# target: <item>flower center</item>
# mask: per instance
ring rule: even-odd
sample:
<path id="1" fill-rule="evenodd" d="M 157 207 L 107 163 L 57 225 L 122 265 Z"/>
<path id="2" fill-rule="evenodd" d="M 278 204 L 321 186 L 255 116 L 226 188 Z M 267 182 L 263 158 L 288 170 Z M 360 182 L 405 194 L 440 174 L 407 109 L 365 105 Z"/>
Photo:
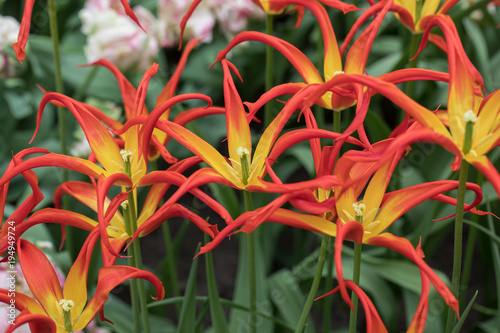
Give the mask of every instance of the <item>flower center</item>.
<path id="1" fill-rule="evenodd" d="M 64 326 L 65 330 L 69 333 L 72 333 L 73 331 L 71 319 L 71 310 L 74 306 L 74 302 L 71 300 L 61 299 L 58 303 L 61 307 L 63 311 L 64 321 Z"/>
<path id="2" fill-rule="evenodd" d="M 124 167 L 124 172 L 127 176 L 131 177 L 131 167 L 130 158 L 131 158 L 133 154 L 132 152 L 128 150 L 122 149 L 120 152 L 121 155 L 123 159 Z"/>
<path id="3" fill-rule="evenodd" d="M 239 147 L 236 151 L 237 155 L 240 157 L 240 161 L 242 173 L 242 181 L 245 186 L 248 184 L 248 179 L 250 174 L 249 165 L 248 154 L 249 156 L 249 151 L 248 149 L 243 147 Z"/>
<path id="4" fill-rule="evenodd" d="M 366 209 L 366 206 L 362 203 L 356 202 L 358 203 L 353 203 L 353 207 L 355 212 L 355 220 L 359 222 L 359 223 L 363 223 L 363 219 L 364 213 Z"/>
<path id="5" fill-rule="evenodd" d="M 469 110 L 464 113 L 463 119 L 466 125 L 464 137 L 463 147 L 462 149 L 464 154 L 468 154 L 470 152 L 472 145 L 473 133 L 473 129 L 474 125 L 477 121 L 477 117 L 472 110 Z"/>

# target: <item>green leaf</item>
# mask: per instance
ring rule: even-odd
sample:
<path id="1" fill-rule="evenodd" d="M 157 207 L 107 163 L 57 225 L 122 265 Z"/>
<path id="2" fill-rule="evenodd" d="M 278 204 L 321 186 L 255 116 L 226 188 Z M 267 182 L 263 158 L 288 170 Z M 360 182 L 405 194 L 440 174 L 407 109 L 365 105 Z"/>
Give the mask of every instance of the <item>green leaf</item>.
<path id="1" fill-rule="evenodd" d="M 205 263 L 206 268 L 208 291 L 208 296 L 210 312 L 213 328 L 215 332 L 222 333 L 229 332 L 227 322 L 223 308 L 220 299 L 219 294 L 216 283 L 213 263 L 212 252 L 205 253 L 206 265 Z M 205 242 L 209 242 L 209 237 L 205 233 Z"/>
<path id="2" fill-rule="evenodd" d="M 179 318 L 179 324 L 177 330 L 177 332 L 181 333 L 186 332 L 195 332 L 196 314 L 196 276 L 197 272 L 198 256 L 193 260 L 187 282 L 185 294 Z M 198 254 L 201 244 L 199 244 L 194 254 Z"/>
<path id="3" fill-rule="evenodd" d="M 236 280 L 235 284 L 233 301 L 238 304 L 249 305 L 248 278 L 248 262 L 247 239 L 246 234 L 241 234 L 239 238 L 240 243 L 239 250 L 238 267 Z M 257 312 L 266 315 L 271 315 L 273 311 L 272 307 L 272 303 L 269 298 L 268 289 L 268 284 L 265 275 L 265 262 L 259 258 L 263 258 L 263 254 L 258 235 L 255 238 L 256 242 L 255 246 L 256 264 L 257 294 Z M 244 332 L 249 331 L 249 315 L 248 311 L 237 310 L 233 310 L 230 315 L 229 332 Z M 260 333 L 273 332 L 274 327 L 273 322 L 261 315 L 257 315 L 257 331 Z"/>
<path id="4" fill-rule="evenodd" d="M 129 305 L 114 295 L 110 294 L 108 300 L 104 306 L 105 317 L 114 323 L 112 324 L 105 321 L 100 322 L 100 325 L 109 329 L 114 332 L 127 333 L 133 333 L 133 325 L 131 325 L 132 312 Z M 164 318 L 149 314 L 152 331 L 152 333 L 172 333 L 176 332 L 175 326 L 170 322 Z"/>
<path id="5" fill-rule="evenodd" d="M 364 125 L 368 134 L 370 138 L 373 142 L 377 142 L 388 138 L 390 134 L 390 129 L 379 114 L 372 111 L 368 111 L 365 120 Z"/>
<path id="6" fill-rule="evenodd" d="M 8 91 L 4 91 L 3 95 L 8 105 L 10 112 L 15 119 L 22 119 L 30 115 L 35 112 L 31 106 L 31 96 L 27 91 L 22 92 Z"/>
<path id="7" fill-rule="evenodd" d="M 288 325 L 292 327 L 296 327 L 302 311 L 306 298 L 301 289 L 299 283 L 299 278 L 296 276 L 288 269 L 284 269 L 272 275 L 269 280 L 269 286 L 271 291 L 271 298 L 278 311 Z M 304 332 L 314 332 L 310 319 Z"/>
<path id="8" fill-rule="evenodd" d="M 468 313 L 469 313 L 476 298 L 478 293 L 478 291 L 476 291 L 474 295 L 462 314 L 459 320 L 453 330 L 452 333 L 459 333 L 461 328 L 463 325 L 467 317 Z"/>
<path id="9" fill-rule="evenodd" d="M 468 18 L 464 18 L 462 21 L 463 25 L 468 36 L 474 47 L 473 48 L 475 52 L 478 65 L 479 69 L 481 73 L 484 78 L 485 83 L 488 82 L 488 83 L 492 82 L 491 70 L 490 65 L 489 55 L 487 43 L 485 39 L 484 34 L 480 27 L 475 23 Z"/>

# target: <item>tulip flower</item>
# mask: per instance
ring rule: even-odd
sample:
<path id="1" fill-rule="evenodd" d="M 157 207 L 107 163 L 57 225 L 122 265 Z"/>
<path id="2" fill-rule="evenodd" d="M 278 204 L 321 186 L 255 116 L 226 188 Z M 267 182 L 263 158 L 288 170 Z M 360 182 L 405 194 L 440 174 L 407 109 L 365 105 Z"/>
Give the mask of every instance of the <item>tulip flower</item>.
<path id="1" fill-rule="evenodd" d="M 96 227 L 100 227 L 103 253 L 103 260 L 107 266 L 113 264 L 124 245 L 132 236 L 131 231 L 127 230 L 123 216 L 117 208 L 126 203 L 128 192 L 123 192 L 111 200 L 107 196 L 108 188 L 116 181 L 116 177 L 123 177 L 126 182 L 125 175 L 116 174 L 106 178 L 101 175 L 96 185 L 78 181 L 65 182 L 58 187 L 54 195 L 54 201 L 56 208 L 45 208 L 37 211 L 22 223 L 16 223 L 15 241 L 27 230 L 34 225 L 41 223 L 57 223 L 61 225 L 70 225 L 84 230 L 91 231 Z M 176 165 L 169 170 L 156 172 L 156 181 L 150 189 L 137 219 L 137 225 L 140 230 L 139 236 L 143 237 L 151 232 L 160 224 L 172 217 L 181 216 L 193 222 L 212 238 L 218 234 L 217 227 L 210 224 L 202 218 L 181 205 L 175 203 L 164 207 L 162 213 L 154 215 L 161 200 L 171 184 L 179 186 L 185 182 L 186 178 L 179 173 L 191 164 L 187 164 L 180 167 Z M 98 217 L 96 221 L 79 213 L 60 209 L 62 196 L 68 194 L 96 212 Z M 195 188 L 191 190 L 194 195 L 216 211 L 228 224 L 233 220 L 223 207 L 199 189 Z M 0 233 L 0 252 L 4 252 L 8 245 L 7 238 L 8 226 L 4 225 Z"/>
<path id="2" fill-rule="evenodd" d="M 266 129 L 262 134 L 255 150 L 252 155 L 252 142 L 249 125 L 249 118 L 244 108 L 231 76 L 231 69 L 239 76 L 237 69 L 227 61 L 223 59 L 222 63 L 224 71 L 224 92 L 226 116 L 227 138 L 229 156 L 228 160 L 214 147 L 187 129 L 172 122 L 158 120 L 163 110 L 154 110 L 144 125 L 144 138 L 148 137 L 150 132 L 156 127 L 164 131 L 169 135 L 195 154 L 210 166 L 210 168 L 202 168 L 194 173 L 183 186 L 183 190 L 200 186 L 209 182 L 216 182 L 244 190 L 253 191 L 274 191 L 263 179 L 265 159 L 269 154 L 281 130 L 290 116 L 302 102 L 303 98 L 308 95 L 306 90 L 297 94 L 293 100 L 288 102 L 283 110 Z M 298 184 L 296 188 L 315 186 L 311 183 Z M 321 135 L 332 138 L 335 136 L 325 130 Z M 321 179 L 314 182 L 321 183 Z"/>
<path id="3" fill-rule="evenodd" d="M 150 114 L 143 102 L 140 110 L 135 110 L 136 97 L 140 88 L 140 94 L 144 94 L 146 90 L 142 87 L 135 88 L 128 80 L 119 69 L 110 62 L 104 59 L 101 59 L 88 66 L 103 66 L 110 70 L 115 77 L 118 83 L 124 105 L 126 121 L 135 121 Z M 177 67 L 162 91 L 157 97 L 155 107 L 159 107 L 163 103 L 174 96 L 181 76 L 187 62 L 189 54 L 199 42 L 201 40 L 192 40 L 186 46 L 178 63 Z M 170 138 L 162 131 L 155 129 L 151 137 L 148 150 L 148 160 L 155 160 L 161 155 L 164 160 L 169 163 L 174 163 L 177 159 L 171 155 L 165 147 Z M 208 115 L 224 113 L 224 109 L 219 107 L 204 107 L 186 110 L 178 115 L 173 121 L 181 125 L 184 125 L 189 122 L 200 117 Z M 94 107 L 87 104 L 83 104 L 89 111 L 110 129 L 114 133 L 125 139 L 122 132 L 123 124 L 107 116 Z M 170 113 L 170 107 L 162 115 L 160 119 L 168 120 Z"/>
<path id="4" fill-rule="evenodd" d="M 276 37 L 257 32 L 243 32 L 235 36 L 235 37 L 224 50 L 220 51 L 217 57 L 216 62 L 226 57 L 227 53 L 237 44 L 247 41 L 259 41 L 268 44 L 283 54 L 299 72 L 306 84 L 322 83 L 329 80 L 338 73 L 345 71 L 347 73 L 363 73 L 369 51 L 385 14 L 389 8 L 390 2 L 384 7 L 383 12 L 379 14 L 375 20 L 370 24 L 352 46 L 346 58 L 345 66 L 342 65 L 341 55 L 333 28 L 325 8 L 315 1 L 292 0 L 294 1 L 276 1 L 277 3 L 284 2 L 300 5 L 308 8 L 316 17 L 320 25 L 322 33 L 325 51 L 324 52 L 324 73 L 323 78 L 319 73 L 314 65 L 299 49 L 285 41 Z M 328 93 L 323 96 L 317 103 L 323 107 L 339 111 L 348 107 L 354 104 L 356 100 L 349 92 L 344 91 L 342 95 Z"/>
<path id="5" fill-rule="evenodd" d="M 437 0 L 423 0 L 422 2 L 399 0 L 394 0 L 394 4 L 391 10 L 396 13 L 396 15 L 403 25 L 404 25 L 414 33 L 418 33 L 419 34 L 426 30 L 426 22 L 429 16 L 444 14 L 460 0 L 447 0 L 443 1 Z M 373 0 L 367 0 L 372 6 L 376 4 Z"/>
<path id="6" fill-rule="evenodd" d="M 25 49 L 29 34 L 30 28 L 30 24 L 32 12 L 35 0 L 26 0 L 24 7 L 23 15 L 20 28 L 18 37 L 18 41 L 12 45 L 16 55 L 17 59 L 21 62 L 25 59 Z M 144 30 L 141 26 L 136 16 L 128 4 L 127 0 L 120 0 L 126 14 L 133 20 Z"/>
<path id="7" fill-rule="evenodd" d="M 458 169 L 462 158 L 478 169 L 491 183 L 497 192 L 500 193 L 500 175 L 486 155 L 490 151 L 496 146 L 500 136 L 498 128 L 500 89 L 483 98 L 481 91 L 484 85 L 480 74 L 467 57 L 460 42 L 458 34 L 451 18 L 443 15 L 428 17 L 427 29 L 424 33 L 419 52 L 425 47 L 429 32 L 435 26 L 439 26 L 442 30 L 446 39 L 448 50 L 450 79 L 447 111 L 434 112 L 417 103 L 406 95 L 393 84 L 379 79 L 363 77 L 358 75 L 344 76 L 340 75 L 324 85 L 316 92 L 311 94 L 311 101 L 341 82 L 357 82 L 366 86 L 390 99 L 408 114 L 420 125 L 395 138 L 389 149 L 397 149 L 396 146 L 405 146 L 414 142 L 423 141 L 439 144 L 456 156 L 455 162 L 451 165 L 454 171 Z M 381 165 L 388 157 L 381 153 L 369 157 L 373 160 L 377 160 Z"/>
<path id="8" fill-rule="evenodd" d="M 279 223 L 336 237 L 335 263 L 342 296 L 347 303 L 351 304 L 343 279 L 341 259 L 341 248 L 344 240 L 352 240 L 360 244 L 362 243 L 390 248 L 406 256 L 418 266 L 424 279 L 429 279 L 447 303 L 457 312 L 459 303 L 444 283 L 423 260 L 420 248 L 415 249 L 411 243 L 404 238 L 395 236 L 384 231 L 400 217 L 412 208 L 426 200 L 431 199 L 455 205 L 457 200 L 442 194 L 458 188 L 458 181 L 438 181 L 421 184 L 388 193 L 385 192 L 393 171 L 398 162 L 405 152 L 405 148 L 388 149 L 395 138 L 373 144 L 374 151 L 364 150 L 364 154 L 376 154 L 383 152 L 390 155 L 383 165 L 373 161 L 358 161 L 359 152 L 351 151 L 347 152 L 337 161 L 334 173 L 340 183 L 327 190 L 320 189 L 308 195 L 302 194 L 298 198 L 288 197 L 289 201 L 297 208 L 310 214 L 279 208 L 281 204 L 273 204 L 272 208 L 248 213 L 237 219 L 230 225 L 223 229 L 213 241 L 201 248 L 200 254 L 213 249 L 227 236 L 232 234 L 236 229 L 241 227 L 238 232 L 251 232 L 263 222 Z M 466 205 L 463 209 L 478 214 L 486 214 L 473 208 L 482 201 L 481 188 L 475 184 L 467 183 L 466 187 L 476 193 L 476 198 L 470 205 Z M 427 301 L 427 293 L 423 292 L 412 326 L 425 321 Z M 330 160 L 327 155 L 322 157 L 325 162 Z"/>
<path id="9" fill-rule="evenodd" d="M 102 174 L 108 177 L 113 174 L 126 174 L 130 178 L 131 184 L 119 178 L 119 185 L 135 187 L 139 179 L 147 173 L 147 154 L 143 156 L 140 152 L 148 152 L 151 132 L 146 140 L 141 140 L 142 132 L 135 119 L 129 120 L 132 124 L 125 129 L 122 134 L 122 140 L 117 140 L 99 120 L 95 115 L 102 116 L 96 108 L 89 108 L 84 104 L 58 93 L 46 93 L 40 103 L 36 129 L 32 141 L 36 135 L 46 103 L 51 102 L 59 106 L 65 106 L 76 118 L 83 130 L 92 151 L 91 159 L 96 160 L 102 166 L 99 166 L 91 161 L 79 158 L 52 153 L 42 148 L 36 151 L 45 155 L 32 158 L 6 172 L 0 180 L 0 187 L 13 177 L 23 171 L 38 167 L 49 166 L 67 168 L 87 175 L 96 179 Z M 155 63 L 145 74 L 136 92 L 131 113 L 132 118 L 136 118 L 144 107 L 146 90 L 150 79 L 156 72 L 158 67 Z M 211 104 L 210 98 L 200 94 L 186 94 L 169 98 L 157 107 L 164 112 L 177 103 L 194 98 L 198 98 Z M 114 121 L 111 126 L 119 126 L 118 122 Z M 139 144 L 144 144 L 144 147 L 139 147 Z M 132 105 L 126 101 L 126 105 Z M 131 91 L 130 87 L 126 88 Z"/>
<path id="10" fill-rule="evenodd" d="M 125 200 L 125 194 L 134 191 L 134 200 L 136 186 L 148 186 L 153 184 L 145 182 L 138 185 L 139 180 L 147 173 L 147 157 L 151 132 L 146 140 L 141 140 L 142 131 L 138 128 L 140 123 L 123 126 L 123 137 L 118 141 L 94 115 L 100 113 L 97 109 L 88 108 L 83 104 L 63 95 L 55 93 L 46 93 L 41 102 L 38 118 L 38 127 L 45 105 L 50 101 L 66 106 L 78 120 L 84 132 L 92 150 L 91 160 L 87 160 L 79 158 L 52 153 L 44 149 L 31 149 L 21 152 L 19 156 L 26 156 L 37 153 L 43 154 L 18 163 L 7 170 L 0 180 L 0 188 L 7 184 L 16 174 L 27 172 L 34 168 L 48 166 L 65 168 L 79 172 L 94 179 L 106 178 L 104 189 L 111 185 L 110 181 L 122 187 L 122 194 L 121 201 Z M 131 235 L 133 231 L 129 232 L 127 237 L 123 232 L 123 218 L 116 214 L 117 205 L 106 218 L 103 209 L 98 222 L 101 227 L 103 245 L 112 254 L 116 254 L 124 243 Z M 88 230 L 96 226 L 97 222 L 72 212 L 47 210 L 34 215 L 29 223 L 24 222 L 23 231 L 33 224 L 53 221 L 57 223 L 73 225 Z M 153 186 L 150 192 L 149 200 L 143 210 L 140 222 L 145 222 L 151 217 L 167 188 L 166 182 L 179 186 L 186 179 L 174 170 L 162 172 L 162 185 Z M 106 204 L 106 191 L 99 193 L 99 186 L 95 189 L 80 183 L 69 183 L 64 189 L 71 193 L 81 191 L 77 198 L 95 209 Z M 199 224 L 213 237 L 213 228 L 193 214 L 177 205 L 166 205 L 163 211 L 146 224 L 157 226 L 159 219 L 171 216 L 185 216 Z M 158 67 L 153 65 L 146 74 L 136 92 L 133 107 L 130 111 L 132 123 L 142 118 L 137 115 L 143 108 L 147 83 Z M 210 103 L 209 97 L 198 94 L 191 94 L 169 98 L 170 90 L 166 89 L 160 96 L 163 100 L 157 108 L 163 113 L 168 111 L 175 103 L 194 97 L 198 97 Z M 221 213 L 227 221 L 231 221 L 229 215 L 222 207 L 202 193 L 193 189 L 203 201 Z M 114 247 L 108 244 L 108 238 L 115 239 Z M 115 225 L 108 228 L 109 221 L 113 216 Z M 2 238 L 1 250 L 5 250 L 5 239 Z M 114 126 L 120 126 L 115 123 L 107 122 Z M 144 148 L 140 148 L 139 144 L 145 144 Z M 95 159 L 101 166 L 91 161 Z M 24 219 L 16 219 L 16 224 Z M 153 230 L 148 228 L 144 234 Z M 133 89 L 124 85 L 129 91 Z M 8 232 L 4 227 L 2 233 Z M 182 122 L 191 116 L 186 116 Z M 21 235 L 19 228 L 17 235 Z"/>
<path id="11" fill-rule="evenodd" d="M 63 287 L 60 284 L 56 274 L 50 262 L 38 248 L 26 240 L 22 239 L 18 242 L 18 252 L 20 264 L 29 287 L 34 299 L 24 294 L 16 292 L 13 304 L 22 312 L 16 317 L 16 325 L 11 325 L 6 332 L 10 333 L 18 326 L 28 323 L 33 332 L 55 332 L 59 333 L 79 331 L 86 327 L 99 312 L 104 320 L 103 307 L 111 290 L 125 281 L 134 278 L 145 279 L 154 285 L 157 295 L 154 299 L 161 300 L 164 296 L 164 289 L 161 282 L 150 272 L 126 266 L 118 266 L 104 267 L 99 270 L 97 286 L 94 294 L 88 301 L 87 279 L 88 269 L 93 249 L 98 237 L 99 232 L 91 232 L 69 272 Z M 12 305 L 8 290 L 0 289 L 0 301 Z"/>

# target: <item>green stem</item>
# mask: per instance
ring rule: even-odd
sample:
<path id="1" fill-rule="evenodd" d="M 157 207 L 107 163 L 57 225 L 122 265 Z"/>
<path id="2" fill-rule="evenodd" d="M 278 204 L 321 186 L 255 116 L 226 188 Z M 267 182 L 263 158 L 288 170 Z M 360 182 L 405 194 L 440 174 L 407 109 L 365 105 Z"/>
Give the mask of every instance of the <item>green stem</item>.
<path id="1" fill-rule="evenodd" d="M 409 59 L 414 56 L 418 50 L 421 35 L 417 34 L 412 34 L 410 46 L 408 50 L 408 59 Z M 411 80 L 406 82 L 405 87 L 405 92 L 408 97 L 413 98 L 414 98 L 415 92 L 415 80 Z M 416 68 L 417 66 L 417 59 L 413 59 L 413 60 L 409 62 L 408 67 L 409 68 Z M 402 113 L 402 115 L 400 121 L 403 121 L 404 117 L 405 117 L 405 113 Z"/>
<path id="2" fill-rule="evenodd" d="M 59 37 L 57 23 L 57 13 L 55 0 L 48 0 L 49 16 L 49 21 L 53 50 L 53 56 L 55 72 L 55 84 L 56 92 L 63 94 L 64 90 L 61 66 L 59 44 Z M 60 143 L 61 154 L 68 156 L 66 128 L 66 114 L 61 106 L 57 106 L 58 123 L 58 127 Z M 76 248 L 74 238 L 74 233 L 72 227 L 66 227 L 66 235 L 65 246 L 68 250 L 72 258 L 76 258 Z M 62 182 L 68 182 L 68 170 L 64 168 L 61 170 Z M 69 209 L 69 203 L 67 197 L 63 195 L 62 202 L 62 209 L 67 210 Z"/>
<path id="3" fill-rule="evenodd" d="M 141 332 L 141 317 L 139 305 L 138 301 L 139 297 L 138 292 L 138 287 L 137 282 L 139 281 L 133 278 L 130 282 L 130 289 L 132 308 L 134 328 L 134 332 L 138 333 Z M 130 219 L 130 215 L 128 212 L 128 208 L 129 207 L 125 208 L 123 213 L 126 232 L 129 235 L 133 234 L 132 231 L 132 227 Z M 135 244 L 131 244 L 127 249 L 128 263 L 130 267 L 136 267 L 136 262 L 134 254 L 134 248 Z"/>
<path id="4" fill-rule="evenodd" d="M 322 235 L 322 239 L 316 269 L 312 284 L 307 298 L 297 325 L 294 333 L 301 333 L 304 331 L 306 322 L 308 318 L 310 311 L 318 290 L 323 270 L 324 264 L 326 258 L 330 236 L 326 235 Z"/>
<path id="5" fill-rule="evenodd" d="M 250 333 L 257 333 L 257 298 L 256 293 L 257 289 L 256 280 L 255 241 L 255 235 L 253 231 L 247 234 L 248 263 L 249 277 L 249 302 L 250 312 L 249 317 Z M 244 199 L 245 211 L 252 211 L 252 203 L 251 192 L 243 191 Z"/>
<path id="6" fill-rule="evenodd" d="M 150 333 L 151 331 L 149 320 L 149 315 L 147 307 L 147 300 L 144 285 L 142 280 L 131 280 L 131 297 L 136 297 L 135 300 L 138 300 L 138 306 L 136 302 L 134 307 L 134 300 L 133 302 L 134 320 L 138 319 L 136 311 L 140 311 L 140 315 L 142 319 L 143 328 L 142 332 L 146 333 Z M 126 223 L 126 232 L 132 237 L 137 229 L 137 215 L 135 203 L 134 193 L 132 190 L 128 195 L 128 204 L 124 214 L 129 216 L 125 221 Z M 128 255 L 131 255 L 133 260 L 129 261 L 130 265 L 138 269 L 142 269 L 142 259 L 140 247 L 140 244 L 137 239 L 136 241 L 130 243 Z M 135 328 L 141 325 L 135 324 Z"/>
<path id="7" fill-rule="evenodd" d="M 418 50 L 421 35 L 416 34 L 412 34 L 411 44 L 410 45 L 408 57 L 410 58 L 414 56 Z M 414 87 L 415 81 L 411 80 L 406 83 L 406 94 L 411 98 L 415 97 L 414 96 Z M 409 62 L 409 68 L 416 68 L 417 66 L 417 59 L 413 59 L 413 60 Z"/>
<path id="8" fill-rule="evenodd" d="M 332 304 L 330 299 L 324 298 L 323 317 L 323 329 L 325 333 L 330 332 L 330 317 Z M 327 267 L 327 276 L 325 284 L 325 288 L 326 292 L 328 292 L 333 289 L 333 274 L 334 256 L 330 255 L 328 260 Z M 340 134 L 341 128 L 341 112 L 333 111 L 333 131 Z"/>
<path id="9" fill-rule="evenodd" d="M 326 297 L 324 298 L 323 313 L 323 333 L 329 333 L 331 330 L 331 320 L 332 306 L 332 302 L 330 298 Z M 325 283 L 325 289 L 324 287 L 325 292 L 330 292 L 333 288 L 333 279 L 334 259 L 334 255 L 329 255 L 327 265 L 327 275 Z M 333 248 L 330 246 L 330 253 L 333 252 Z"/>
<path id="10" fill-rule="evenodd" d="M 455 223 L 454 242 L 454 249 L 453 266 L 451 287 L 451 291 L 456 298 L 460 300 L 460 280 L 462 265 L 462 253 L 463 231 L 463 222 L 464 208 L 466 184 L 469 166 L 468 162 L 462 159 L 459 176 L 459 184 L 457 198 Z M 445 333 L 446 332 L 451 332 L 456 323 L 457 317 L 453 310 L 449 307 Z"/>
<path id="11" fill-rule="evenodd" d="M 354 253 L 353 276 L 353 282 L 357 285 L 359 285 L 360 276 L 361 260 L 361 251 L 362 245 L 360 244 L 354 243 Z M 356 333 L 356 327 L 358 308 L 358 298 L 356 294 L 352 292 L 351 300 L 353 305 L 353 311 L 351 311 L 350 316 L 349 329 L 349 333 Z"/>
<path id="12" fill-rule="evenodd" d="M 61 95 L 64 91 L 61 66 L 59 44 L 59 37 L 58 33 L 57 22 L 56 7 L 55 0 L 49 0 L 48 4 L 49 8 L 49 17 L 50 29 L 54 53 L 53 56 L 55 72 L 55 80 L 56 92 L 61 93 Z M 62 107 L 58 107 L 57 109 L 59 125 L 59 132 L 61 143 L 61 152 L 63 155 L 67 155 L 67 149 L 66 126 L 65 115 L 64 111 Z M 66 169 L 63 169 L 63 181 L 67 181 L 68 177 Z"/>
<path id="13" fill-rule="evenodd" d="M 273 86 L 273 66 L 274 50 L 270 45 L 266 45 L 266 65 L 265 88 L 265 92 L 269 91 Z M 264 126 L 269 125 L 274 117 L 272 108 L 272 104 L 270 100 L 269 102 L 265 104 Z M 266 20 L 266 33 L 269 35 L 273 35 L 273 15 L 267 15 Z"/>
<path id="14" fill-rule="evenodd" d="M 162 225 L 162 230 L 165 244 L 166 256 L 166 271 L 168 276 L 173 295 L 176 297 L 180 297 L 180 290 L 178 282 L 178 275 L 176 267 L 176 261 L 174 256 L 175 252 L 169 225 L 167 220 Z M 156 159 L 150 163 L 151 167 L 151 171 L 158 171 L 158 163 Z M 181 310 L 181 304 L 176 302 L 175 306 L 178 314 Z M 160 202 L 160 207 L 163 203 L 163 198 Z"/>
<path id="15" fill-rule="evenodd" d="M 473 260 L 474 250 L 476 242 L 476 238 L 478 229 L 476 227 L 476 223 L 478 223 L 479 215 L 474 214 L 471 219 L 475 222 L 470 225 L 467 241 L 465 255 L 462 272 L 462 285 L 467 287 L 469 285 L 469 281 L 472 270 L 471 269 Z M 481 188 L 483 181 L 483 174 L 478 172 L 476 182 Z M 459 300 L 461 305 L 465 303 L 466 292 L 464 291 L 461 295 Z"/>
<path id="16" fill-rule="evenodd" d="M 84 82 L 78 89 L 75 93 L 74 95 L 74 99 L 78 101 L 84 96 L 88 88 L 94 79 L 99 69 L 99 67 L 97 66 L 93 66 L 87 76 Z"/>
<path id="17" fill-rule="evenodd" d="M 333 124 L 333 131 L 336 133 L 340 133 L 341 129 L 341 111 L 333 111 L 333 117 L 334 115 Z"/>
<path id="18" fill-rule="evenodd" d="M 170 282 L 174 296 L 179 297 L 180 295 L 180 291 L 178 283 L 177 272 L 175 262 L 174 251 L 174 247 L 172 243 L 172 239 L 168 223 L 164 222 L 166 223 L 162 223 L 162 229 L 164 238 L 167 257 L 167 269 Z M 180 304 L 176 304 L 177 311 L 180 312 Z"/>

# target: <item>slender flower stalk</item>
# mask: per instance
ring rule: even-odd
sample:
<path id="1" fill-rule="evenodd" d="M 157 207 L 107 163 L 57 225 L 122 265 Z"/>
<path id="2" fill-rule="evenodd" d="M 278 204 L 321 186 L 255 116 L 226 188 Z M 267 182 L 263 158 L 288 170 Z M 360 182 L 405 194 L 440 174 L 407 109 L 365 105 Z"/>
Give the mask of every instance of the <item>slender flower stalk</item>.
<path id="1" fill-rule="evenodd" d="M 306 322 L 309 316 L 310 310 L 314 301 L 316 297 L 316 293 L 319 287 L 323 270 L 324 264 L 328 250 L 329 241 L 331 237 L 328 235 L 323 235 L 321 243 L 315 272 L 310 290 L 297 324 L 295 331 L 295 333 L 302 333 L 305 328 Z"/>
<path id="2" fill-rule="evenodd" d="M 265 90 L 268 91 L 273 87 L 273 82 L 274 54 L 273 49 L 271 45 L 266 45 L 266 69 L 265 86 Z M 273 118 L 272 111 L 272 103 L 268 102 L 265 106 L 265 120 L 264 125 L 266 126 L 270 124 Z M 271 36 L 273 35 L 273 19 L 274 15 L 267 14 L 266 19 L 266 33 Z"/>
<path id="3" fill-rule="evenodd" d="M 452 275 L 451 290 L 455 297 L 460 301 L 460 285 L 462 265 L 462 255 L 463 233 L 463 222 L 465 193 L 469 164 L 466 160 L 462 160 L 459 173 L 459 182 L 454 229 L 454 247 L 453 262 Z M 450 333 L 453 329 L 457 320 L 455 314 L 449 308 L 447 319 L 445 332 Z M 460 310 L 460 303 L 459 305 L 458 304 Z"/>
<path id="4" fill-rule="evenodd" d="M 51 38 L 52 40 L 55 81 L 56 92 L 63 94 L 64 90 L 62 74 L 59 45 L 59 34 L 57 24 L 57 19 L 56 0 L 48 0 L 49 14 L 49 18 Z M 68 153 L 67 126 L 66 114 L 62 106 L 57 106 L 57 114 L 60 145 L 60 150 L 62 155 L 67 155 Z M 76 257 L 74 242 L 74 230 L 70 227 L 66 229 L 66 242 L 65 244 L 72 258 Z M 68 181 L 68 169 L 62 169 L 62 181 L 64 182 Z M 62 203 L 64 209 L 68 209 L 68 203 L 66 199 Z"/>
<path id="5" fill-rule="evenodd" d="M 142 325 L 143 332 L 147 333 L 151 332 L 147 304 L 144 287 L 141 281 L 134 281 L 131 285 L 131 296 L 137 298 L 132 301 L 133 307 L 134 320 L 138 319 L 137 313 L 140 312 L 142 319 Z M 130 188 L 125 188 L 128 193 L 128 198 L 124 207 L 125 225 L 128 234 L 131 238 L 137 230 L 137 214 L 135 192 Z M 131 241 L 127 250 L 129 257 L 129 265 L 138 269 L 142 269 L 142 260 L 139 240 L 135 241 L 137 242 Z M 132 179 L 130 159 L 132 155 L 131 151 L 122 150 L 121 153 L 123 160 L 125 174 Z M 140 326 L 135 322 L 134 324 L 136 329 Z"/>
<path id="6" fill-rule="evenodd" d="M 331 237 L 325 233 L 322 237 L 315 274 L 313 280 L 308 296 L 305 303 L 295 331 L 297 333 L 302 333 L 305 328 L 306 321 L 308 317 L 314 300 L 315 300 L 322 274 L 326 258 Z M 334 111 L 333 130 L 336 133 L 340 133 L 341 129 L 341 112 Z M 330 260 L 333 261 L 333 256 L 330 256 Z"/>
<path id="7" fill-rule="evenodd" d="M 462 159 L 460 166 L 459 177 L 459 182 L 454 230 L 454 246 L 453 265 L 451 290 L 457 299 L 460 300 L 460 286 L 462 266 L 463 225 L 463 219 L 464 211 L 463 207 L 465 199 L 466 184 L 468 176 L 469 164 L 466 160 Z M 462 149 L 464 154 L 468 154 L 471 149 L 473 136 L 474 124 L 477 120 L 477 118 L 472 110 L 470 110 L 464 113 L 465 130 L 464 137 L 464 141 Z M 456 321 L 455 317 L 448 309 L 448 313 L 446 325 L 446 332 L 450 333 L 455 325 Z"/>
<path id="8" fill-rule="evenodd" d="M 361 267 L 361 259 L 362 245 L 355 242 L 354 245 L 354 251 L 353 274 L 353 280 L 352 280 L 355 285 L 359 286 Z M 349 327 L 349 333 L 355 333 L 356 331 L 358 310 L 358 297 L 356 293 L 352 291 L 351 302 L 352 300 L 353 309 L 350 314 Z M 363 222 L 363 216 L 366 209 L 365 205 L 361 203 L 355 203 L 353 205 L 355 213 L 355 220 L 362 224 Z"/>
<path id="9" fill-rule="evenodd" d="M 249 273 L 249 304 L 250 312 L 249 316 L 250 320 L 249 319 L 250 332 L 255 333 L 257 332 L 257 290 L 256 267 L 256 254 L 255 245 L 256 247 L 255 233 L 253 232 L 247 234 L 248 267 Z M 252 203 L 251 192 L 243 190 L 244 199 L 245 211 L 249 212 L 252 211 Z"/>

